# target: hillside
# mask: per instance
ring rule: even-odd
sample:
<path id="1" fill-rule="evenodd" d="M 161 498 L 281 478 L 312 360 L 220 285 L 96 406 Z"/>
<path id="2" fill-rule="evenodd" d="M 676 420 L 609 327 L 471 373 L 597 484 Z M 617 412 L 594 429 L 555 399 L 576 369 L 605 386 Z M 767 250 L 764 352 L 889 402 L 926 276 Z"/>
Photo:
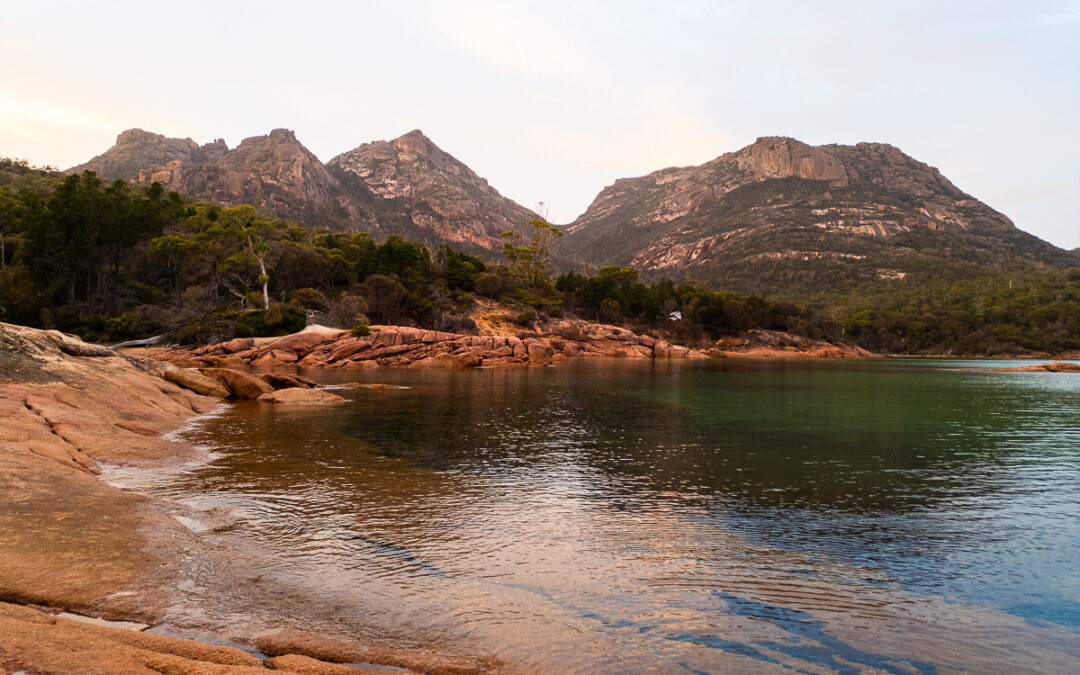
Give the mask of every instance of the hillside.
<path id="1" fill-rule="evenodd" d="M 698 166 L 665 169 L 641 177 L 618 180 L 598 195 L 585 213 L 567 227 L 563 252 L 591 265 L 617 264 L 637 267 L 644 272 L 676 278 L 699 278 L 741 291 L 800 297 L 816 292 L 848 288 L 872 280 L 899 280 L 911 275 L 935 274 L 968 263 L 996 269 L 1020 269 L 1042 265 L 1065 267 L 1080 264 L 1080 256 L 1055 247 L 1016 228 L 1008 218 L 960 190 L 935 169 L 886 144 L 810 146 L 790 138 L 771 137 Z"/>
<path id="2" fill-rule="evenodd" d="M 93 171 L 107 181 L 119 179 L 146 186 L 156 181 L 166 188 L 200 199 L 229 205 L 250 204 L 268 213 L 342 231 L 367 231 L 375 235 L 402 234 L 436 247 L 449 242 L 474 253 L 501 250 L 500 232 L 519 229 L 537 215 L 503 196 L 459 160 L 444 152 L 418 130 L 393 140 L 366 143 L 324 164 L 286 129 L 274 129 L 270 134 L 246 139 L 232 150 L 220 139 L 201 146 L 190 139 L 175 139 L 133 128 L 120 134 L 114 147 L 67 172 Z"/>

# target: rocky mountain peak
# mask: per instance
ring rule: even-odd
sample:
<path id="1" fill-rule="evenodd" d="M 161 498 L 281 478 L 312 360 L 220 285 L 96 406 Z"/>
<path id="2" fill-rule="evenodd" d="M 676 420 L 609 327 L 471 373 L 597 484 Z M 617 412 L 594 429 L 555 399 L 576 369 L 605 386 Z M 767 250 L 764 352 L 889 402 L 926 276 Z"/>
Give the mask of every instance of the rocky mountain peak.
<path id="1" fill-rule="evenodd" d="M 400 159 L 421 159 L 429 163 L 433 169 L 453 175 L 466 176 L 470 179 L 486 184 L 485 180 L 477 176 L 465 165 L 439 147 L 419 129 L 415 129 L 389 142 L 393 147 L 397 149 Z"/>
<path id="2" fill-rule="evenodd" d="M 342 179 L 359 180 L 372 193 L 383 200 L 396 200 L 405 210 L 412 225 L 422 230 L 434 231 L 441 240 L 467 244 L 497 251 L 503 243 L 499 236 L 503 231 L 522 229 L 536 214 L 504 197 L 467 166 L 440 148 L 419 130 L 415 129 L 393 140 L 367 143 L 331 159 L 327 165 Z"/>
<path id="3" fill-rule="evenodd" d="M 280 143 L 298 143 L 294 132 L 295 131 L 283 128 L 279 128 L 271 131 L 267 137 L 269 141 Z"/>
<path id="4" fill-rule="evenodd" d="M 200 163 L 206 159 L 198 144 L 191 139 L 168 138 L 162 135 L 134 128 L 120 133 L 113 147 L 82 165 L 71 168 L 70 172 L 94 171 L 105 180 L 134 179 L 140 171 L 152 167 L 163 166 L 171 162 L 190 163 Z"/>
<path id="5" fill-rule="evenodd" d="M 442 151 L 419 129 L 414 129 L 393 140 L 392 143 L 400 149 L 416 153 L 422 155 L 427 155 L 434 151 L 441 153 Z"/>
<path id="6" fill-rule="evenodd" d="M 753 144 L 735 153 L 736 164 L 742 169 L 762 178 L 783 178 L 791 176 L 814 180 L 827 180 L 839 186 L 846 186 L 849 182 L 849 176 L 842 162 L 824 148 L 811 146 L 789 137 L 761 137 Z"/>
<path id="7" fill-rule="evenodd" d="M 133 128 L 121 132 L 117 137 L 115 146 L 149 146 L 153 145 L 186 146 L 190 148 L 198 148 L 198 146 L 191 138 L 181 139 L 171 139 L 167 138 L 163 135 L 147 131 L 137 128 Z"/>

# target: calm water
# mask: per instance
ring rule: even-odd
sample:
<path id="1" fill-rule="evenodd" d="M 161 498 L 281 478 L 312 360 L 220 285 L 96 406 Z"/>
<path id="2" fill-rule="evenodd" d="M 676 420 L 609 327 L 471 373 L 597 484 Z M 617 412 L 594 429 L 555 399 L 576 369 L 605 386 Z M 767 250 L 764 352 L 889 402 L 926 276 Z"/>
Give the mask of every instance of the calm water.
<path id="1" fill-rule="evenodd" d="M 211 464 L 169 475 L 131 474 L 118 481 L 173 499 L 181 522 L 231 556 L 226 562 L 192 561 L 172 621 L 176 628 L 242 635 L 270 624 L 496 657 L 519 669 L 563 672 L 1077 672 L 1080 668 L 1080 374 L 986 372 L 984 362 L 885 360 L 860 362 L 578 362 L 545 369 L 456 371 L 384 370 L 308 375 L 398 385 L 396 389 L 341 390 L 349 405 L 308 410 L 241 404 L 197 424 L 184 438 L 218 450 Z"/>

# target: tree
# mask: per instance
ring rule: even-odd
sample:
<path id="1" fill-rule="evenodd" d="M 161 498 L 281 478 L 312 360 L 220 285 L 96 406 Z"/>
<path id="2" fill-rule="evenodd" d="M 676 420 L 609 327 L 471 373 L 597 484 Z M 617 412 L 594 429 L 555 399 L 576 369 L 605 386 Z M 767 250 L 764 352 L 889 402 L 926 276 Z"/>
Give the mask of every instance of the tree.
<path id="1" fill-rule="evenodd" d="M 381 323 L 392 323 L 398 320 L 403 313 L 405 300 L 408 294 L 408 289 L 397 280 L 385 275 L 375 274 L 368 277 L 360 286 L 361 292 L 367 303 L 370 315 L 377 321 Z"/>
<path id="2" fill-rule="evenodd" d="M 25 213 L 25 208 L 23 203 L 16 195 L 12 194 L 6 189 L 0 189 L 0 270 L 7 266 L 7 259 L 6 240 L 9 235 L 21 232 L 23 224 L 23 217 Z"/>
<path id="3" fill-rule="evenodd" d="M 508 260 L 511 273 L 527 288 L 547 290 L 550 286 L 544 266 L 550 258 L 563 234 L 560 230 L 544 220 L 537 218 L 528 223 L 532 227 L 529 246 L 516 246 L 513 242 L 521 240 L 521 235 L 509 230 L 501 234 L 504 241 L 503 252 Z"/>

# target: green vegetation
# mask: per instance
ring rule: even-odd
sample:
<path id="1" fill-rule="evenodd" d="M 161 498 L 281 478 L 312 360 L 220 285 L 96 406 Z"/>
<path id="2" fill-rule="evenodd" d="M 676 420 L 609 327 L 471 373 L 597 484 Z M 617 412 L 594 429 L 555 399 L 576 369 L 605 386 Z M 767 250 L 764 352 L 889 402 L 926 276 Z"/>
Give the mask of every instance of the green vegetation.
<path id="1" fill-rule="evenodd" d="M 935 260 L 920 271 L 918 253 L 913 253 L 905 279 L 879 279 L 826 294 L 810 295 L 803 287 L 799 304 L 711 288 L 699 282 L 662 279 L 645 284 L 633 268 L 610 266 L 588 273 L 567 271 L 552 281 L 548 266 L 562 233 L 543 220 L 534 220 L 528 240 L 507 232 L 501 264 L 445 247 L 436 250 L 394 234 L 379 243 L 366 233 L 338 233 L 259 213 L 249 205 L 230 208 L 187 200 L 154 184 L 144 190 L 120 181 L 106 185 L 92 173 L 64 176 L 9 160 L 0 161 L 0 320 L 67 331 L 106 343 L 164 333 L 183 343 L 204 343 L 237 337 L 279 335 L 298 331 L 310 320 L 368 335 L 370 323 L 406 324 L 458 333 L 476 329 L 465 313 L 479 295 L 516 307 L 515 322 L 523 327 L 555 315 L 628 325 L 691 344 L 755 329 L 780 330 L 803 336 L 858 344 L 873 351 L 913 354 L 992 354 L 1080 350 L 1080 270 L 1046 266 L 1005 270 L 967 259 Z"/>
<path id="2" fill-rule="evenodd" d="M 894 281 L 879 281 L 864 285 L 857 292 L 817 298 L 811 305 L 816 316 L 829 317 L 820 322 L 830 328 L 825 334 L 831 339 L 853 342 L 873 351 L 906 354 L 1019 354 L 1027 352 L 1059 353 L 1080 350 L 1080 269 L 1037 268 L 1020 271 L 1000 271 L 962 264 L 949 273 Z"/>
<path id="3" fill-rule="evenodd" d="M 0 222 L 3 226 L 3 266 L 0 270 L 0 320 L 73 332 L 93 340 L 112 341 L 163 333 L 185 342 L 206 342 L 234 337 L 284 334 L 303 328 L 308 313 L 317 321 L 345 328 L 368 323 L 368 315 L 377 322 L 414 324 L 449 330 L 469 328 L 459 311 L 471 301 L 477 278 L 488 269 L 482 259 L 445 248 L 433 252 L 421 244 L 392 235 L 380 244 L 366 234 L 332 233 L 283 219 L 263 216 L 250 206 L 226 208 L 211 204 L 187 202 L 175 193 L 165 194 L 158 184 L 139 190 L 120 180 L 107 186 L 92 173 L 60 177 L 37 170 L 35 182 L 8 180 L 0 184 Z"/>

